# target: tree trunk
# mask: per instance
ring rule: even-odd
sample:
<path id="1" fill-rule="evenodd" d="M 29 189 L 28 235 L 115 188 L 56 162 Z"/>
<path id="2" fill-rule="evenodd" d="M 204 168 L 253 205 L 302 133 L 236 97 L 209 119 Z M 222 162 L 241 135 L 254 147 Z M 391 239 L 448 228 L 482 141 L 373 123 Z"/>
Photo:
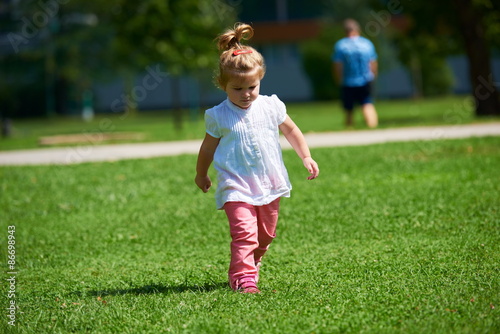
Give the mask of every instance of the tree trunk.
<path id="1" fill-rule="evenodd" d="M 471 0 L 453 0 L 457 11 L 460 29 L 468 59 L 470 80 L 472 88 L 472 93 L 475 100 L 476 111 L 476 116 L 500 115 L 500 96 L 493 79 L 491 64 L 491 55 L 485 37 L 485 30 L 482 21 L 482 13 L 476 8 Z"/>

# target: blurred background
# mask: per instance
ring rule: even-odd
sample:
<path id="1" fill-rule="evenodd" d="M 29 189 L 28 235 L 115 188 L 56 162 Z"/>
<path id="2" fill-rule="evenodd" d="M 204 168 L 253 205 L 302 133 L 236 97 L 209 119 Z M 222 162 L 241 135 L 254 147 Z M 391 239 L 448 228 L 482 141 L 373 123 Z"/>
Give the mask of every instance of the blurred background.
<path id="1" fill-rule="evenodd" d="M 0 110 L 2 118 L 49 117 L 56 115 L 80 115 L 86 120 L 99 113 L 125 113 L 152 110 L 171 110 L 190 109 L 195 113 L 219 103 L 226 95 L 213 85 L 212 79 L 218 56 L 214 42 L 215 37 L 236 22 L 251 23 L 255 30 L 255 37 L 248 42 L 265 56 L 268 72 L 262 83 L 261 94 L 276 94 L 286 102 L 330 101 L 338 99 L 338 90 L 332 78 L 330 57 L 334 43 L 343 36 L 342 19 L 353 18 L 360 22 L 363 35 L 374 42 L 379 56 L 380 74 L 376 84 L 376 99 L 413 98 L 454 94 L 469 94 L 475 100 L 475 115 L 498 115 L 500 111 L 499 89 L 500 73 L 500 2 L 491 0 L 450 0 L 436 1 L 384 0 L 325 0 L 319 1 L 281 0 L 107 0 L 0 0 Z"/>

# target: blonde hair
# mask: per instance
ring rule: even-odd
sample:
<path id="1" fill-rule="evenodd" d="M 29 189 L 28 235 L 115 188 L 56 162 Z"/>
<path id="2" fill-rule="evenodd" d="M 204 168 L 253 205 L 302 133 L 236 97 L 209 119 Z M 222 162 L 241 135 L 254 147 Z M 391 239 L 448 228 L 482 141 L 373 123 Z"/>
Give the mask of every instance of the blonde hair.
<path id="1" fill-rule="evenodd" d="M 224 90 L 231 76 L 243 76 L 255 71 L 259 75 L 259 79 L 263 79 L 265 72 L 265 67 L 264 60 L 261 54 L 252 47 L 241 44 L 241 41 L 250 39 L 254 34 L 254 30 L 250 25 L 241 23 L 236 23 L 233 29 L 229 29 L 225 32 L 217 37 L 217 47 L 221 52 L 219 60 L 219 68 L 215 80 L 217 85 Z"/>

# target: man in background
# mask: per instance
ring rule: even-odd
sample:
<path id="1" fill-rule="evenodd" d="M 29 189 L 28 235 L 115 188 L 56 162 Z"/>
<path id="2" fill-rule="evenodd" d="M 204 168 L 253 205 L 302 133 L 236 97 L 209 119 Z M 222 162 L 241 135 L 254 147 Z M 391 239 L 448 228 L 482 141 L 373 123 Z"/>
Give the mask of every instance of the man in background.
<path id="1" fill-rule="evenodd" d="M 375 78 L 377 74 L 377 55 L 373 43 L 367 39 L 360 36 L 360 26 L 355 20 L 351 19 L 344 20 L 344 29 L 347 37 L 340 39 L 335 45 L 332 56 L 334 77 L 341 86 L 341 96 L 344 109 L 346 113 L 346 127 L 353 127 L 353 112 L 355 103 L 361 104 L 365 121 L 368 127 L 373 128 L 377 127 L 378 123 L 378 116 L 374 106 L 371 92 L 372 88 L 372 82 Z"/>

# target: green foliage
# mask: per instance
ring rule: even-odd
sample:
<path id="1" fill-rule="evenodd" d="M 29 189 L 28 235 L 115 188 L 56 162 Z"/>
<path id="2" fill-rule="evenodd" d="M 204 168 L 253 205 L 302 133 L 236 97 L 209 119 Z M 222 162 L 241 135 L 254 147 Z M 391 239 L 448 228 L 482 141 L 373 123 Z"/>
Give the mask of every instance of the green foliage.
<path id="1" fill-rule="evenodd" d="M 369 17 L 370 12 L 374 6 L 371 0 L 324 0 L 323 2 L 327 10 L 325 14 L 336 21 L 341 22 L 345 19 L 350 18 L 354 19 L 361 23 L 366 22 Z M 381 4 L 378 1 L 377 4 Z"/>
<path id="2" fill-rule="evenodd" d="M 285 150 L 284 156 L 294 188 L 291 198 L 282 200 L 277 236 L 264 260 L 261 275 L 261 295 L 249 296 L 231 292 L 226 283 L 230 240 L 225 214 L 215 210 L 213 192 L 204 195 L 194 184 L 192 171 L 197 157 L 190 155 L 157 159 L 65 166 L 0 167 L 0 196 L 2 255 L 6 250 L 7 225 L 16 225 L 17 292 L 15 300 L 18 306 L 16 332 L 25 333 L 334 333 L 493 333 L 499 332 L 500 249 L 499 190 L 500 138 L 472 138 L 460 140 L 398 143 L 357 147 L 314 149 L 313 154 L 323 171 L 317 180 L 306 181 L 307 173 L 294 152 Z"/>
<path id="3" fill-rule="evenodd" d="M 68 104 L 79 105 L 81 93 L 90 88 L 94 80 L 115 79 L 121 76 L 134 76 L 144 70 L 146 66 L 161 63 L 173 76 L 212 67 L 218 56 L 213 41 L 216 35 L 235 22 L 235 8 L 222 0 L 157 0 L 135 1 L 130 0 L 92 1 L 75 0 L 62 2 L 22 0 L 11 7 L 13 20 L 8 20 L 9 15 L 0 17 L 0 25 L 11 27 L 10 37 L 13 55 L 2 54 L 2 73 L 9 74 L 0 76 L 0 85 L 28 87 L 49 99 L 54 99 L 55 109 L 60 113 L 68 113 Z M 15 103 L 17 99 L 22 99 L 21 94 L 16 94 L 2 110 L 18 114 L 25 110 L 35 116 L 48 111 L 47 103 L 40 103 L 32 110 Z M 33 69 L 41 62 L 44 70 L 26 81 L 27 72 L 34 73 Z M 3 60 L 8 59 L 17 64 L 7 67 Z M 43 83 L 40 87 L 29 86 L 34 82 Z M 68 99 L 72 94 L 76 97 Z"/>
<path id="4" fill-rule="evenodd" d="M 483 15 L 484 19 L 484 26 L 486 29 L 486 36 L 493 47 L 500 48 L 500 39 L 497 37 L 500 36 L 500 4 L 498 1 L 488 0 L 473 0 L 474 5 L 480 10 Z"/>
<path id="5" fill-rule="evenodd" d="M 450 93 L 454 83 L 454 77 L 452 72 L 446 61 L 445 54 L 439 41 L 434 38 L 426 35 L 422 35 L 411 39 L 401 36 L 399 40 L 399 56 L 403 63 L 409 68 L 412 75 L 413 81 L 419 96 L 433 96 L 446 95 Z"/>
<path id="6" fill-rule="evenodd" d="M 425 3 L 421 2 L 415 3 L 403 3 L 403 11 L 409 23 L 409 28 L 399 31 L 391 31 L 399 50 L 399 57 L 403 64 L 409 68 L 418 96 L 429 96 L 444 95 L 450 93 L 454 83 L 453 75 L 445 60 L 448 55 L 461 52 L 460 41 L 456 33 L 456 28 L 451 28 L 450 24 L 458 26 L 456 19 L 449 7 L 449 3 L 441 2 Z M 429 12 L 442 13 L 444 15 L 437 16 L 433 19 L 429 19 Z"/>
<path id="7" fill-rule="evenodd" d="M 38 117 L 44 114 L 44 107 L 46 102 L 44 93 L 45 84 L 43 80 L 35 80 L 43 76 L 44 72 L 44 63 L 41 57 L 34 55 L 29 56 L 24 54 L 16 55 L 0 56 L 0 66 L 2 75 L 0 75 L 0 100 L 2 104 L 0 108 L 0 117 Z M 27 67 L 30 71 L 28 72 L 24 71 Z"/>
<path id="8" fill-rule="evenodd" d="M 423 62 L 421 67 L 422 71 L 422 76 L 423 96 L 441 96 L 450 94 L 454 83 L 454 77 L 452 72 L 445 59 L 432 57 L 426 58 L 424 57 L 421 59 Z"/>
<path id="9" fill-rule="evenodd" d="M 125 0 L 116 0 L 114 6 L 114 15 L 108 16 L 109 24 L 113 27 L 114 33 L 113 47 L 129 67 L 138 61 L 138 66 L 144 67 L 153 62 L 164 63 L 169 71 L 176 75 L 184 73 L 188 71 L 206 68 L 213 64 L 217 54 L 213 41 L 216 36 L 235 21 L 235 9 L 222 1 L 192 0 L 181 1 L 177 0 L 153 0 L 137 2 Z"/>
<path id="10" fill-rule="evenodd" d="M 325 100 L 338 99 L 339 95 L 338 85 L 333 78 L 332 64 L 331 57 L 334 44 L 345 35 L 338 26 L 330 25 L 324 25 L 322 32 L 316 39 L 305 42 L 301 45 L 302 61 L 302 65 L 310 80 L 312 86 L 315 100 Z"/>
<path id="11" fill-rule="evenodd" d="M 429 96 L 449 93 L 453 83 L 451 71 L 445 64 L 445 58 L 451 54 L 464 53 L 466 49 L 463 38 L 460 33 L 460 23 L 457 17 L 456 6 L 453 1 L 401 1 L 402 13 L 409 23 L 408 27 L 399 31 L 393 31 L 395 39 L 400 51 L 400 58 L 405 65 L 412 70 L 415 85 L 419 88 L 421 94 Z M 498 33 L 500 26 L 498 19 L 500 14 L 500 7 L 497 2 L 488 0 L 478 0 L 472 2 L 482 18 L 483 23 L 488 43 L 498 46 Z M 466 30 L 479 29 L 478 27 L 462 27 Z"/>

